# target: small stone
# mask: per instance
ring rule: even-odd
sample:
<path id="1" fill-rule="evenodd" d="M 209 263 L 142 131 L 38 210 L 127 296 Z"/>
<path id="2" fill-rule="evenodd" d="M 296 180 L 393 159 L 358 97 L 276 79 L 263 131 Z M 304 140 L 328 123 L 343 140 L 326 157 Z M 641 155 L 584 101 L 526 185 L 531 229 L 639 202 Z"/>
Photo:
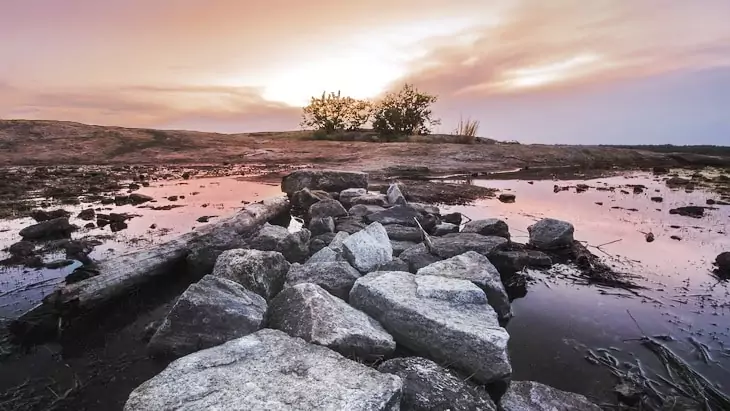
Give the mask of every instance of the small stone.
<path id="1" fill-rule="evenodd" d="M 659 203 L 662 203 L 664 201 L 663 197 L 657 196 L 653 196 L 655 197 L 651 197 L 651 201 Z"/>
<path id="2" fill-rule="evenodd" d="M 131 193 L 127 198 L 129 203 L 136 205 L 142 204 L 148 202 L 153 201 L 153 197 L 150 196 L 137 193 Z"/>
<path id="3" fill-rule="evenodd" d="M 171 196 L 167 197 L 168 202 L 169 201 L 173 201 L 172 202 L 178 201 L 178 196 Z"/>
<path id="4" fill-rule="evenodd" d="M 447 223 L 453 224 L 457 226 L 460 226 L 462 221 L 462 214 L 457 212 L 453 213 L 451 213 L 443 216 L 443 221 Z"/>
<path id="5" fill-rule="evenodd" d="M 681 207 L 669 210 L 669 214 L 678 215 L 695 218 L 703 218 L 705 211 L 705 207 L 695 206 L 684 206 L 686 207 Z"/>
<path id="6" fill-rule="evenodd" d="M 716 263 L 719 272 L 723 274 L 730 275 L 730 252 L 723 252 L 716 257 Z"/>
<path id="7" fill-rule="evenodd" d="M 94 220 L 96 215 L 95 210 L 92 208 L 88 208 L 90 209 L 85 209 L 80 212 L 77 216 L 79 219 L 87 221 Z"/>
<path id="8" fill-rule="evenodd" d="M 502 193 L 504 194 L 500 194 L 498 198 L 500 202 L 507 203 L 514 203 L 516 200 L 516 196 L 515 194 L 507 193 Z"/>
<path id="9" fill-rule="evenodd" d="M 12 256 L 17 257 L 28 257 L 34 254 L 35 245 L 31 242 L 27 241 L 21 241 L 16 243 L 15 243 L 8 247 L 8 251 Z"/>
<path id="10" fill-rule="evenodd" d="M 570 247 L 574 241 L 574 229 L 573 225 L 567 222 L 553 219 L 544 219 L 528 227 L 528 231 L 530 236 L 530 244 L 536 248 L 542 250 L 552 250 Z"/>

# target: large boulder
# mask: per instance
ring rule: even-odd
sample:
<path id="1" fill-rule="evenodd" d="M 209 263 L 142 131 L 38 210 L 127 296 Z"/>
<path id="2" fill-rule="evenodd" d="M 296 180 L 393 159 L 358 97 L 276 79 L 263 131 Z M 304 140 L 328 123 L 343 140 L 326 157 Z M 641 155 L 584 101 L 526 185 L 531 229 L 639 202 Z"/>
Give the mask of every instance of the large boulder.
<path id="1" fill-rule="evenodd" d="M 345 208 L 349 208 L 353 205 L 352 203 L 352 199 L 362 196 L 367 195 L 367 190 L 364 188 L 352 188 L 341 191 L 339 196 L 339 200 Z"/>
<path id="2" fill-rule="evenodd" d="M 438 261 L 442 260 L 442 258 L 436 255 L 430 253 L 424 242 L 403 251 L 398 257 L 408 265 L 408 272 L 415 273 L 420 269 Z"/>
<path id="3" fill-rule="evenodd" d="M 474 233 L 456 233 L 432 238 L 432 253 L 437 255 L 442 258 L 449 258 L 471 251 L 487 256 L 494 252 L 504 249 L 508 244 L 508 240 L 502 237 L 492 236 L 485 236 Z"/>
<path id="4" fill-rule="evenodd" d="M 527 381 L 516 381 L 511 383 L 509 388 L 500 401 L 500 408 L 505 411 L 553 411 L 557 410 L 564 411 L 600 411 L 601 408 L 588 400 L 585 396 L 573 393 L 562 391 L 546 385 L 535 382 Z"/>
<path id="5" fill-rule="evenodd" d="M 349 263 L 355 268 L 362 273 L 368 273 L 372 271 L 381 264 L 385 263 L 393 259 L 393 250 L 386 231 L 384 227 L 378 223 L 373 223 L 361 231 L 349 236 L 343 243 L 343 254 Z"/>
<path id="6" fill-rule="evenodd" d="M 363 221 L 362 217 L 354 216 L 347 217 L 343 217 L 336 219 L 336 232 L 346 232 L 350 234 L 354 234 L 359 231 L 363 230 L 368 224 Z"/>
<path id="7" fill-rule="evenodd" d="M 512 316 L 512 312 L 510 302 L 504 286 L 501 280 L 499 272 L 487 257 L 472 251 L 441 261 L 432 264 L 417 271 L 417 275 L 437 276 L 467 280 L 472 282 L 484 291 L 487 297 L 489 303 L 494 309 L 502 321 L 509 320 Z"/>
<path id="8" fill-rule="evenodd" d="M 307 212 L 313 204 L 323 200 L 330 199 L 332 198 L 327 192 L 318 190 L 313 191 L 307 188 L 305 188 L 292 194 L 291 201 L 292 208 L 297 211 L 303 212 Z"/>
<path id="9" fill-rule="evenodd" d="M 242 285 L 227 279 L 210 275 L 206 275 L 198 282 L 191 285 L 178 299 L 152 337 L 148 345 L 150 352 L 154 354 L 179 357 L 197 351 L 218 345 L 230 340 L 242 337 L 259 330 L 262 326 L 267 308 L 266 301 L 260 296 L 246 289 Z"/>
<path id="10" fill-rule="evenodd" d="M 332 295 L 318 285 L 304 282 L 284 290 L 271 302 L 267 315 L 267 325 L 271 328 L 279 329 L 294 337 L 299 337 L 309 342 L 325 346 L 338 352 L 347 357 L 352 357 L 367 361 L 373 361 L 388 357 L 395 351 L 395 342 L 379 323 L 364 313 L 350 306 L 343 300 Z"/>
<path id="11" fill-rule="evenodd" d="M 417 218 L 419 222 L 422 217 L 421 213 L 409 206 L 396 206 L 382 211 L 364 216 L 365 220 L 372 223 L 377 222 L 383 225 L 397 224 L 405 226 L 418 227 Z"/>
<path id="12" fill-rule="evenodd" d="M 460 232 L 467 233 L 475 233 L 487 236 L 496 236 L 508 239 L 510 238 L 509 227 L 505 221 L 498 219 L 486 219 L 482 220 L 476 220 L 466 223 Z"/>
<path id="13" fill-rule="evenodd" d="M 24 240 L 48 240 L 64 238 L 69 238 L 72 232 L 76 231 L 78 227 L 69 223 L 68 217 L 59 217 L 54 219 L 48 220 L 23 228 L 19 233 Z"/>
<path id="14" fill-rule="evenodd" d="M 407 203 L 406 199 L 401 190 L 398 184 L 391 184 L 388 188 L 386 194 L 388 203 L 392 205 L 406 205 Z"/>
<path id="15" fill-rule="evenodd" d="M 159 374 L 137 387 L 130 395 L 124 407 L 124 411 L 152 411 L 178 409 L 193 410 L 223 409 L 228 410 L 359 410 L 365 411 L 399 410 L 402 382 L 397 376 L 382 373 L 351 360 L 327 348 L 307 343 L 299 338 L 293 338 L 278 330 L 265 329 L 249 335 L 206 350 L 200 351 L 174 361 Z"/>
<path id="16" fill-rule="evenodd" d="M 249 249 L 234 249 L 223 252 L 218 258 L 213 269 L 212 275 L 230 279 L 242 285 L 249 290 L 263 297 L 268 301 L 282 290 L 290 265 L 281 253 L 272 251 L 264 251 Z"/>
<path id="17" fill-rule="evenodd" d="M 339 201 L 331 199 L 326 199 L 328 200 L 323 200 L 312 205 L 309 209 L 308 215 L 312 219 L 322 218 L 329 217 L 335 218 L 340 217 L 344 217 L 348 216 L 348 212 L 342 205 Z"/>
<path id="18" fill-rule="evenodd" d="M 366 173 L 331 170 L 297 170 L 284 177 L 281 185 L 282 191 L 288 194 L 292 194 L 305 188 L 312 190 L 321 190 L 331 192 L 340 192 L 349 188 L 367 188 L 368 184 L 368 176 Z"/>
<path id="19" fill-rule="evenodd" d="M 308 283 L 315 284 L 321 287 L 331 294 L 346 301 L 348 300 L 350 291 L 356 280 L 360 277 L 360 273 L 356 270 L 346 261 L 335 261 L 331 262 L 314 262 L 303 265 L 293 264 L 288 272 L 285 287 L 291 287 L 299 284 Z"/>
<path id="20" fill-rule="evenodd" d="M 294 233 L 290 233 L 287 228 L 282 227 L 265 223 L 257 234 L 249 242 L 249 247 L 263 251 L 276 251 L 282 253 L 289 262 L 304 262 L 309 255 L 309 243 L 311 236 L 310 230 L 302 229 Z"/>
<path id="21" fill-rule="evenodd" d="M 403 392 L 401 402 L 401 410 L 406 411 L 446 410 L 457 411 L 496 411 L 497 408 L 486 391 L 459 377 L 449 370 L 427 359 L 418 357 L 394 358 L 381 364 L 378 368 L 379 372 L 394 374 L 400 377 L 403 382 Z"/>
<path id="22" fill-rule="evenodd" d="M 384 207 L 373 205 L 357 204 L 359 205 L 352 206 L 348 211 L 351 216 L 362 217 L 372 214 L 384 211 L 385 209 Z"/>
<path id="23" fill-rule="evenodd" d="M 530 239 L 530 244 L 537 249 L 544 250 L 552 250 L 570 247 L 574 241 L 574 228 L 572 224 L 564 221 L 553 219 L 543 219 L 528 227 Z"/>
<path id="24" fill-rule="evenodd" d="M 382 194 L 366 194 L 361 196 L 353 198 L 350 201 L 352 205 L 367 205 L 383 207 L 387 207 L 389 204 L 386 196 Z"/>
<path id="25" fill-rule="evenodd" d="M 308 227 L 310 232 L 314 236 L 330 233 L 334 233 L 335 229 L 335 223 L 333 217 L 324 217 L 322 218 L 317 218 L 310 220 Z"/>
<path id="26" fill-rule="evenodd" d="M 390 239 L 396 241 L 409 241 L 418 243 L 423 241 L 423 235 L 421 230 L 417 227 L 407 226 L 396 224 L 385 226 L 386 231 Z"/>
<path id="27" fill-rule="evenodd" d="M 506 350 L 509 336 L 505 329 L 499 326 L 497 315 L 489 304 L 483 291 L 469 281 L 435 276 L 418 276 L 403 272 L 374 272 L 357 280 L 350 294 L 350 304 L 378 320 L 395 339 L 398 344 L 438 362 L 448 363 L 484 384 L 508 378 L 512 370 Z"/>

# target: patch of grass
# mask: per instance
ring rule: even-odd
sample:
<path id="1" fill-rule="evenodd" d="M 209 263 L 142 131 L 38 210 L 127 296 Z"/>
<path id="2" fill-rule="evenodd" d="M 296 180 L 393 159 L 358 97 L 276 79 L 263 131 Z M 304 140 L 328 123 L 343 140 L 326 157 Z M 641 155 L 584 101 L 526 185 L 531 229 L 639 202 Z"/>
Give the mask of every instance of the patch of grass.
<path id="1" fill-rule="evenodd" d="M 461 144 L 473 144 L 476 140 L 476 138 L 480 123 L 478 120 L 475 120 L 460 118 L 459 122 L 456 128 L 453 133 L 457 138 L 457 142 Z"/>

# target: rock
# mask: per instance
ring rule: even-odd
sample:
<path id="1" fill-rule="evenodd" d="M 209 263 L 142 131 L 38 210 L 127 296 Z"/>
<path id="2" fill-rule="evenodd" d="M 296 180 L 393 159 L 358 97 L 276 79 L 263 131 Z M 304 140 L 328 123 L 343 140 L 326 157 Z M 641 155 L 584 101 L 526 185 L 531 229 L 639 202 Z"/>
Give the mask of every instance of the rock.
<path id="1" fill-rule="evenodd" d="M 462 214 L 457 212 L 453 213 L 451 213 L 443 216 L 443 220 L 444 222 L 460 226 L 462 221 Z"/>
<path id="2" fill-rule="evenodd" d="M 66 217 L 66 218 L 70 217 L 71 213 L 62 209 L 58 209 L 54 210 L 47 211 L 43 210 L 34 210 L 30 212 L 30 216 L 37 222 L 43 222 L 60 218 Z"/>
<path id="3" fill-rule="evenodd" d="M 153 201 L 153 197 L 147 195 L 136 193 L 131 193 L 127 198 L 128 202 L 134 205 L 137 205 L 152 201 Z"/>
<path id="4" fill-rule="evenodd" d="M 327 262 L 309 262 L 305 265 L 293 264 L 288 271 L 286 279 L 285 287 L 292 287 L 299 284 L 308 283 L 315 284 L 321 287 L 329 293 L 345 301 L 349 300 L 349 293 L 356 280 L 360 277 L 360 273 L 356 270 L 346 261 L 329 261 Z"/>
<path id="5" fill-rule="evenodd" d="M 476 410 L 489 411 L 496 411 L 497 409 L 487 392 L 464 380 L 450 371 L 427 359 L 418 357 L 404 357 L 386 361 L 378 367 L 378 371 L 399 376 L 403 382 L 403 392 L 401 402 L 401 411 L 430 410 L 470 411 Z"/>
<path id="6" fill-rule="evenodd" d="M 324 248 L 329 245 L 329 243 L 335 238 L 335 233 L 325 233 L 314 237 L 310 240 L 309 247 L 309 252 L 312 256 Z"/>
<path id="7" fill-rule="evenodd" d="M 78 229 L 75 225 L 71 225 L 67 217 L 59 217 L 54 219 L 48 220 L 23 228 L 19 233 L 24 240 L 46 240 L 62 238 L 69 238 L 72 232 Z"/>
<path id="8" fill-rule="evenodd" d="M 352 307 L 341 299 L 335 297 L 319 286 L 311 283 L 302 283 L 284 290 L 271 302 L 267 315 L 267 326 L 286 332 L 289 336 L 302 338 L 306 341 L 325 346 L 347 357 L 352 357 L 367 361 L 373 361 L 391 356 L 395 349 L 395 342 L 379 323 L 364 313 Z"/>
<path id="9" fill-rule="evenodd" d="M 646 242 L 650 243 L 654 241 L 655 241 L 655 235 L 652 233 L 650 232 L 645 234 L 645 238 Z"/>
<path id="10" fill-rule="evenodd" d="M 653 167 L 652 170 L 654 174 L 666 174 L 670 171 L 665 167 L 660 167 L 656 166 L 658 167 Z"/>
<path id="11" fill-rule="evenodd" d="M 62 259 L 64 260 L 58 260 L 54 261 L 44 264 L 44 267 L 48 269 L 58 269 L 66 267 L 70 265 L 74 264 L 75 260 L 66 259 Z"/>
<path id="12" fill-rule="evenodd" d="M 417 227 L 404 226 L 396 224 L 384 226 L 390 240 L 401 241 L 409 241 L 417 243 L 423 241 L 422 231 Z"/>
<path id="13" fill-rule="evenodd" d="M 440 211 L 439 207 L 432 205 L 428 204 L 416 203 L 408 203 L 409 207 L 414 209 L 423 215 L 430 214 L 440 215 Z"/>
<path id="14" fill-rule="evenodd" d="M 217 216 L 202 216 L 197 219 L 196 220 L 196 221 L 201 223 L 205 223 L 209 222 L 211 218 L 215 218 Z"/>
<path id="15" fill-rule="evenodd" d="M 423 229 L 427 232 L 433 232 L 436 226 L 441 223 L 440 219 L 437 215 L 431 214 L 426 214 L 419 220 Z"/>
<path id="16" fill-rule="evenodd" d="M 387 207 L 389 204 L 386 196 L 382 194 L 367 194 L 357 197 L 351 199 L 351 205 L 369 205 L 383 207 Z"/>
<path id="17" fill-rule="evenodd" d="M 344 217 L 348 216 L 348 213 L 339 201 L 330 199 L 326 199 L 318 202 L 312 205 L 309 209 L 308 215 L 309 215 L 311 219 L 330 217 L 334 218 L 339 217 Z"/>
<path id="18" fill-rule="evenodd" d="M 290 265 L 281 253 L 273 251 L 266 251 L 243 249 L 234 249 L 222 252 L 215 263 L 212 275 L 229 279 L 242 285 L 249 290 L 263 297 L 268 301 L 282 290 Z"/>
<path id="19" fill-rule="evenodd" d="M 673 177 L 666 180 L 666 185 L 672 187 L 686 186 L 690 184 L 691 182 L 690 180 L 682 178 L 677 177 Z"/>
<path id="20" fill-rule="evenodd" d="M 126 222 L 120 221 L 114 221 L 110 223 L 109 224 L 110 229 L 113 233 L 116 232 L 121 231 L 127 228 L 128 228 L 128 224 Z"/>
<path id="21" fill-rule="evenodd" d="M 361 231 L 349 236 L 343 243 L 343 254 L 349 263 L 355 268 L 362 273 L 368 273 L 372 271 L 379 265 L 392 260 L 393 254 L 393 250 L 385 229 L 380 223 L 373 223 Z"/>
<path id="22" fill-rule="evenodd" d="M 533 250 L 527 250 L 528 260 L 528 266 L 536 268 L 548 268 L 553 265 L 552 260 L 550 256 L 542 252 Z"/>
<path id="23" fill-rule="evenodd" d="M 706 202 L 707 205 L 714 205 L 716 204 L 716 200 L 712 199 L 707 199 Z"/>
<path id="24" fill-rule="evenodd" d="M 350 216 L 336 219 L 336 232 L 346 232 L 350 234 L 353 234 L 364 229 L 367 225 L 361 217 Z"/>
<path id="25" fill-rule="evenodd" d="M 674 215 L 674 214 L 688 217 L 697 218 L 702 218 L 704 215 L 705 207 L 697 206 L 684 206 L 686 207 L 681 207 L 669 210 L 669 213 Z"/>
<path id="26" fill-rule="evenodd" d="M 377 213 L 370 214 L 364 217 L 366 221 L 372 223 L 377 222 L 383 225 L 399 224 L 404 226 L 417 227 L 416 218 L 420 221 L 421 215 L 418 211 L 411 207 L 407 206 L 395 206 L 391 208 Z"/>
<path id="27" fill-rule="evenodd" d="M 32 242 L 26 241 L 21 241 L 13 244 L 9 246 L 7 250 L 12 256 L 17 258 L 28 257 L 34 255 L 35 246 Z"/>
<path id="28" fill-rule="evenodd" d="M 730 252 L 723 252 L 717 256 L 715 262 L 718 268 L 719 272 L 726 275 L 730 275 Z"/>
<path id="29" fill-rule="evenodd" d="M 393 252 L 393 256 L 396 257 L 400 256 L 404 251 L 418 245 L 418 243 L 410 241 L 394 241 L 392 240 L 390 241 Z"/>
<path id="30" fill-rule="evenodd" d="M 80 239 L 78 240 L 64 240 L 64 242 L 59 246 L 65 250 L 66 258 L 79 261 L 84 264 L 90 264 L 91 260 L 88 256 L 94 249 L 97 246 L 102 244 L 101 241 L 84 239 Z"/>
<path id="31" fill-rule="evenodd" d="M 409 264 L 403 260 L 399 258 L 395 258 L 391 261 L 383 264 L 377 267 L 376 271 L 401 271 L 408 272 L 410 269 Z"/>
<path id="32" fill-rule="evenodd" d="M 352 188 L 341 191 L 339 195 L 339 200 L 344 207 L 349 208 L 353 205 L 352 203 L 352 199 L 362 196 L 367 195 L 367 190 L 364 188 Z"/>
<path id="33" fill-rule="evenodd" d="M 653 197 L 651 197 L 651 201 L 659 203 L 662 203 L 664 201 L 663 197 L 657 196 Z"/>
<path id="34" fill-rule="evenodd" d="M 152 411 L 178 409 L 199 410 L 219 409 L 232 410 L 321 410 L 394 411 L 399 409 L 402 381 L 396 376 L 382 373 L 346 358 L 327 348 L 308 343 L 298 338 L 293 338 L 278 330 L 266 329 L 206 350 L 200 351 L 174 361 L 159 374 L 137 387 L 130 395 L 124 407 L 124 411 Z"/>
<path id="35" fill-rule="evenodd" d="M 485 236 L 474 233 L 456 233 L 432 238 L 433 247 L 432 252 L 442 258 L 450 258 L 464 253 L 468 251 L 474 251 L 486 256 L 507 246 L 508 240 L 502 237 L 492 236 Z"/>
<path id="36" fill-rule="evenodd" d="M 173 202 L 178 201 L 178 196 L 171 196 L 167 197 L 167 200 Z"/>
<path id="37" fill-rule="evenodd" d="M 364 217 L 364 216 L 380 212 L 385 210 L 385 208 L 379 206 L 371 205 L 360 204 L 353 206 L 349 209 L 349 213 L 351 216 Z"/>
<path id="38" fill-rule="evenodd" d="M 408 264 L 408 271 L 415 274 L 418 270 L 442 259 L 441 257 L 431 254 L 428 250 L 425 244 L 421 243 L 402 252 L 398 257 L 406 263 Z"/>
<path id="39" fill-rule="evenodd" d="M 393 205 L 406 205 L 407 203 L 406 199 L 402 192 L 397 184 L 391 184 L 387 190 L 387 200 L 388 204 Z"/>
<path id="40" fill-rule="evenodd" d="M 491 254 L 489 258 L 492 263 L 503 276 L 508 277 L 513 275 L 523 270 L 528 266 L 530 261 L 529 254 L 525 251 L 520 250 L 512 251 L 501 250 Z"/>
<path id="41" fill-rule="evenodd" d="M 329 233 L 334 233 L 335 229 L 335 223 L 333 217 L 326 217 L 322 218 L 318 218 L 312 219 L 309 223 L 309 230 L 313 236 Z"/>
<path id="42" fill-rule="evenodd" d="M 294 193 L 291 198 L 291 205 L 294 210 L 299 211 L 307 212 L 313 204 L 326 199 L 332 199 L 328 193 L 321 191 L 313 191 L 307 188 L 305 188 Z"/>
<path id="43" fill-rule="evenodd" d="M 510 377 L 512 371 L 506 349 L 509 335 L 498 323 L 497 315 L 488 303 L 483 291 L 469 281 L 433 276 L 418 276 L 403 272 L 374 272 L 358 279 L 350 294 L 350 304 L 373 317 L 393 336 L 397 343 L 418 354 L 425 355 L 437 362 L 448 363 L 485 384 Z"/>
<path id="44" fill-rule="evenodd" d="M 457 233 L 459 232 L 459 226 L 451 223 L 442 223 L 437 225 L 436 225 L 432 231 L 432 235 L 437 236 L 443 236 L 448 234 Z"/>
<path id="45" fill-rule="evenodd" d="M 288 262 L 304 262 L 309 255 L 309 242 L 311 235 L 308 229 L 303 229 L 297 232 L 291 233 L 286 228 L 265 223 L 256 236 L 252 237 L 249 242 L 249 247 L 263 251 L 276 251 L 282 253 Z"/>
<path id="46" fill-rule="evenodd" d="M 511 383 L 509 388 L 500 401 L 500 408 L 504 411 L 553 411 L 557 410 L 564 411 L 601 411 L 601 408 L 591 402 L 584 396 L 559 390 L 549 386 L 535 382 L 527 381 L 516 381 Z"/>
<path id="47" fill-rule="evenodd" d="M 79 219 L 87 221 L 94 220 L 96 216 L 95 210 L 92 208 L 88 208 L 90 209 L 85 209 L 80 212 L 77 216 Z"/>
<path id="48" fill-rule="evenodd" d="M 534 224 L 528 227 L 530 239 L 530 244 L 534 247 L 540 250 L 552 250 L 570 247 L 574 241 L 574 228 L 572 224 L 562 221 L 550 218 L 541 220 Z"/>
<path id="49" fill-rule="evenodd" d="M 331 170 L 297 170 L 284 177 L 281 185 L 282 191 L 288 194 L 292 194 L 297 191 L 307 188 L 311 190 L 321 190 L 333 192 L 340 192 L 349 188 L 362 188 L 367 189 L 368 185 L 368 176 L 366 173 Z"/>
<path id="50" fill-rule="evenodd" d="M 507 203 L 514 203 L 516 199 L 516 198 L 515 194 L 509 193 L 502 193 L 504 194 L 500 194 L 498 198 L 500 202 Z"/>
<path id="51" fill-rule="evenodd" d="M 483 220 L 477 220 L 471 221 L 465 224 L 461 232 L 466 233 L 475 233 L 486 236 L 494 236 L 503 237 L 510 240 L 509 228 L 507 223 L 499 219 L 485 219 Z"/>
<path id="52" fill-rule="evenodd" d="M 179 297 L 150 340 L 148 347 L 151 354 L 178 357 L 221 344 L 227 341 L 242 337 L 257 331 L 263 326 L 267 305 L 263 298 L 233 281 L 212 275 L 206 275 L 199 281 L 189 286 L 185 292 Z"/>
<path id="53" fill-rule="evenodd" d="M 513 316 L 508 296 L 500 277 L 500 273 L 487 257 L 473 251 L 465 253 L 442 261 L 436 262 L 417 271 L 417 276 L 433 276 L 467 280 L 473 283 L 483 290 L 489 303 L 502 321 L 508 320 Z"/>

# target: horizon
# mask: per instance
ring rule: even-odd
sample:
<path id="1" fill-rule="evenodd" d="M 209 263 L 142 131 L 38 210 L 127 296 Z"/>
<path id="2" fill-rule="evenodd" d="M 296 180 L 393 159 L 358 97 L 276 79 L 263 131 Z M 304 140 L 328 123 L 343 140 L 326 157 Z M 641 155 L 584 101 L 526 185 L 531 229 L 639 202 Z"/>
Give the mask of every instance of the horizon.
<path id="1" fill-rule="evenodd" d="M 302 104 L 325 91 L 340 91 L 347 96 L 374 99 L 406 82 L 439 97 L 433 112 L 444 123 L 432 132 L 448 135 L 461 117 L 480 121 L 480 137 L 544 144 L 630 144 L 721 145 L 730 139 L 730 28 L 722 16 L 730 15 L 730 1 L 706 0 L 695 2 L 640 0 L 629 4 L 618 0 L 589 2 L 563 0 L 537 5 L 526 0 L 475 1 L 405 0 L 400 2 L 319 0 L 308 4 L 284 0 L 241 2 L 225 0 L 179 2 L 162 0 L 156 2 L 71 0 L 63 4 L 37 0 L 0 0 L 4 12 L 0 17 L 0 35 L 9 41 L 0 43 L 0 52 L 10 64 L 0 65 L 0 119 L 57 120 L 122 127 L 233 133 L 298 130 Z"/>

